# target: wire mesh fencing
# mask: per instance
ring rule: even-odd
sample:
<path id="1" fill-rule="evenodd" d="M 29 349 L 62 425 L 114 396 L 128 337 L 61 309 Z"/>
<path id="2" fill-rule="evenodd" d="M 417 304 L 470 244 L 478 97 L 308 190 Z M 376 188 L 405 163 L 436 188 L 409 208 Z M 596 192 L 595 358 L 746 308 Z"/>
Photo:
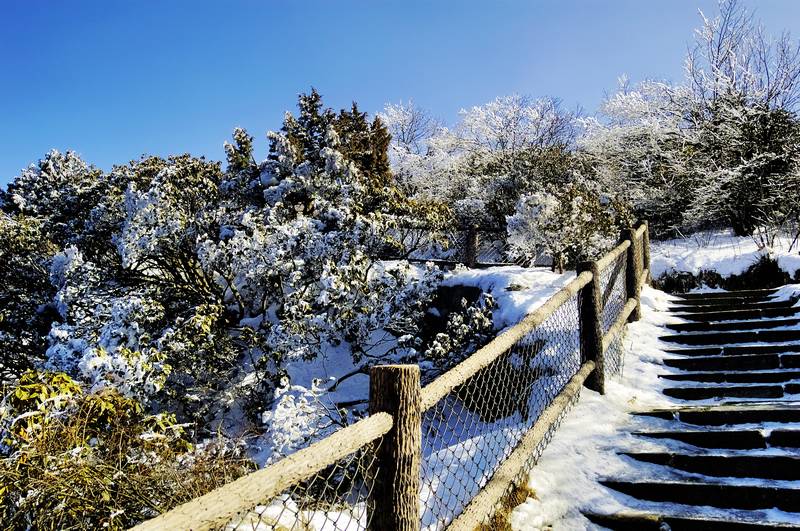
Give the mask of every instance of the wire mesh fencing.
<path id="1" fill-rule="evenodd" d="M 464 382 L 423 414 L 422 426 L 421 521 L 424 530 L 443 530 L 467 505 L 490 479 L 500 464 L 506 459 L 537 420 L 542 412 L 576 372 L 581 365 L 577 294 L 571 298 L 506 352 Z"/>
<path id="2" fill-rule="evenodd" d="M 628 299 L 626 288 L 626 280 L 628 253 L 623 251 L 605 270 L 601 271 L 600 280 L 603 303 L 603 309 L 601 322 L 603 333 L 607 334 L 621 314 Z M 611 344 L 605 355 L 605 369 L 608 374 L 620 374 L 622 369 L 622 343 L 621 336 L 617 336 Z"/>
<path id="3" fill-rule="evenodd" d="M 238 504 L 234 510 L 206 495 L 186 504 L 203 509 L 209 501 L 226 517 L 213 520 L 228 523 L 218 526 L 196 526 L 200 529 L 275 531 L 383 530 L 382 515 L 394 510 L 383 494 L 402 485 L 414 484 L 411 503 L 404 506 L 409 519 L 418 519 L 422 529 L 438 531 L 455 522 L 461 528 L 492 516 L 493 508 L 483 502 L 519 483 L 538 460 L 570 406 L 578 399 L 580 387 L 604 357 L 607 374 L 620 374 L 623 362 L 623 334 L 617 325 L 633 314 L 631 302 L 639 294 L 632 292 L 626 275 L 637 277 L 646 266 L 642 246 L 647 240 L 639 234 L 641 245 L 625 242 L 593 266 L 592 272 L 603 265 L 597 276 L 585 271 L 536 310 L 449 371 L 419 390 L 419 368 L 413 367 L 417 375 L 416 417 L 409 429 L 416 432 L 418 464 L 405 470 L 405 482 L 395 477 L 398 441 L 414 439 L 398 435 L 402 409 L 374 414 L 340 430 L 289 457 L 251 475 L 252 481 L 242 478 L 221 489 L 223 499 Z M 374 390 L 380 395 L 392 395 L 391 383 L 370 376 L 370 409 Z M 601 329 L 604 349 L 586 346 Z M 157 518 L 142 530 L 162 529 Z M 585 384 L 602 392 L 602 383 Z M 186 522 L 181 515 L 169 521 Z M 242 492 L 251 492 L 242 503 Z M 163 528 L 196 528 L 188 525 Z M 495 251 L 505 252 L 499 243 Z M 409 365 L 395 368 L 409 371 Z M 515 476 L 507 485 L 504 478 Z"/>
<path id="4" fill-rule="evenodd" d="M 475 260 L 476 264 L 485 266 L 498 265 L 515 265 L 523 267 L 528 267 L 537 262 L 537 256 L 533 256 L 519 252 L 508 240 L 508 236 L 505 230 L 482 230 L 477 232 L 476 237 L 476 253 Z"/>
<path id="5" fill-rule="evenodd" d="M 509 242 L 505 230 L 489 228 L 470 229 L 446 228 L 448 229 L 408 228 L 399 227 L 393 230 L 393 236 L 397 245 L 396 257 L 416 261 L 435 260 L 486 267 L 501 265 L 515 265 L 527 267 L 538 261 L 539 257 L 518 253 Z"/>
<path id="6" fill-rule="evenodd" d="M 383 439 L 379 438 L 318 472 L 308 479 L 297 483 L 279 495 L 267 500 L 235 518 L 221 529 L 229 531 L 356 531 L 369 529 L 370 518 L 373 513 L 369 508 L 370 495 L 374 486 L 374 479 L 380 472 L 376 455 Z"/>
<path id="7" fill-rule="evenodd" d="M 466 239 L 466 232 L 456 229 L 432 229 L 416 227 L 410 228 L 399 227 L 394 229 L 392 234 L 397 246 L 397 257 L 412 260 L 442 260 L 458 262 L 462 262 L 464 258 L 464 251 Z"/>

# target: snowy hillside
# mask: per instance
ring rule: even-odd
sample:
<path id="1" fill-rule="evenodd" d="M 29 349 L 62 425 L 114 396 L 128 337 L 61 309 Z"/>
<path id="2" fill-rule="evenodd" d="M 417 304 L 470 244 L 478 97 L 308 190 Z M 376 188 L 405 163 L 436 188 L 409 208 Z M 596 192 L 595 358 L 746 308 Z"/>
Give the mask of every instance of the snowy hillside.
<path id="1" fill-rule="evenodd" d="M 682 238 L 651 242 L 651 268 L 654 279 L 665 273 L 686 272 L 697 274 L 702 270 L 713 270 L 724 276 L 741 273 L 764 256 L 774 258 L 783 270 L 792 275 L 800 268 L 800 242 L 789 236 L 776 237 L 771 246 L 766 246 L 755 237 L 745 236 L 736 236 L 730 231 L 706 231 Z"/>

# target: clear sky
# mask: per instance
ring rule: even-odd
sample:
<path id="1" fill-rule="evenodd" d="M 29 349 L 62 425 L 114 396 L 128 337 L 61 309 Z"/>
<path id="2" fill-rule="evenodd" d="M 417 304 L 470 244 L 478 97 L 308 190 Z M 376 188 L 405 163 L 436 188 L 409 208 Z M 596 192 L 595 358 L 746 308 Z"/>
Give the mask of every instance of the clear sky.
<path id="1" fill-rule="evenodd" d="M 265 131 L 279 128 L 284 110 L 293 110 L 297 93 L 316 87 L 331 107 L 340 108 L 355 100 L 365 111 L 378 112 L 385 102 L 412 99 L 446 122 L 454 122 L 460 109 L 512 93 L 559 96 L 568 106 L 581 105 L 591 113 L 622 72 L 636 80 L 647 77 L 679 80 L 686 46 L 699 22 L 698 9 L 715 13 L 715 0 L 583 0 L 335 1 L 75 0 L 0 0 L 0 185 L 7 182 L 51 148 L 76 150 L 88 161 L 106 169 L 144 154 L 189 153 L 223 159 L 222 144 L 235 126 L 245 126 L 257 139 L 258 158 L 266 155 Z M 754 7 L 771 33 L 787 29 L 800 38 L 800 0 L 746 0 L 746 6 Z"/>

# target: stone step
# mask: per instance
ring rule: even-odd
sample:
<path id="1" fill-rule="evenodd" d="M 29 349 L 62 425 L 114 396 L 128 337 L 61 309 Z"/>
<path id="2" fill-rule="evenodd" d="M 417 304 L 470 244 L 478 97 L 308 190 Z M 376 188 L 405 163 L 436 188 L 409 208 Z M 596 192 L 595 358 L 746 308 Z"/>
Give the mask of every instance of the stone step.
<path id="1" fill-rule="evenodd" d="M 737 298 L 760 297 L 768 297 L 774 295 L 777 291 L 777 289 L 755 289 L 753 290 L 745 290 L 725 291 L 698 293 L 693 293 L 675 294 L 674 296 L 681 299 L 693 300 L 696 299 L 716 299 Z"/>
<path id="2" fill-rule="evenodd" d="M 701 295 L 699 293 L 697 297 L 677 297 L 671 302 L 684 306 L 698 306 L 743 302 L 750 304 L 762 302 L 777 302 L 775 298 L 775 293 L 756 293 L 746 294 L 727 292 L 714 295 L 711 294 Z"/>
<path id="3" fill-rule="evenodd" d="M 766 435 L 761 430 L 701 430 L 633 432 L 633 435 L 655 439 L 668 439 L 683 442 L 700 448 L 717 449 L 764 449 L 768 447 L 793 448 L 800 448 L 800 430 L 774 429 Z"/>
<path id="4" fill-rule="evenodd" d="M 661 336 L 659 339 L 666 342 L 690 345 L 723 345 L 741 343 L 754 343 L 759 342 L 774 343 L 796 341 L 800 340 L 800 329 L 792 329 L 788 330 L 766 330 L 739 332 L 730 332 L 688 333 L 673 335 Z"/>
<path id="5" fill-rule="evenodd" d="M 729 405 L 698 407 L 691 407 L 646 411 L 632 413 L 638 416 L 647 416 L 671 420 L 676 420 L 683 423 L 699 426 L 717 426 L 743 424 L 782 423 L 795 423 L 800 422 L 800 407 L 793 405 L 749 404 L 745 406 L 735 405 Z"/>
<path id="6" fill-rule="evenodd" d="M 776 429 L 771 431 L 767 439 L 768 444 L 773 447 L 794 448 L 800 448 L 800 430 L 794 430 Z"/>
<path id="7" fill-rule="evenodd" d="M 765 294 L 735 295 L 730 292 L 724 295 L 716 296 L 681 297 L 677 297 L 674 301 L 669 301 L 678 306 L 721 306 L 741 304 L 758 304 L 788 302 L 800 300 L 800 296 L 794 296 L 786 298 L 776 298 L 775 293 Z"/>
<path id="8" fill-rule="evenodd" d="M 745 304 L 749 305 L 766 303 L 781 302 L 770 296 L 762 296 L 741 296 L 719 297 L 714 298 L 708 297 L 700 297 L 688 299 L 682 299 L 671 301 L 674 305 L 690 307 L 723 306 Z"/>
<path id="9" fill-rule="evenodd" d="M 770 344 L 739 346 L 724 346 L 702 347 L 674 349 L 666 349 L 665 352 L 673 354 L 678 354 L 686 356 L 705 356 L 728 355 L 741 355 L 768 354 L 772 353 L 777 354 L 795 352 L 800 352 L 800 343 L 789 343 L 785 344 Z"/>
<path id="10" fill-rule="evenodd" d="M 618 513 L 611 515 L 604 515 L 593 513 L 583 513 L 593 524 L 615 531 L 764 531 L 787 530 L 800 530 L 800 526 L 786 523 L 758 522 L 750 522 L 733 519 L 726 519 L 685 516 L 674 516 L 632 512 L 630 513 Z"/>
<path id="11" fill-rule="evenodd" d="M 762 510 L 775 508 L 789 512 L 800 512 L 800 489 L 769 486 L 741 485 L 676 481 L 622 481 L 606 480 L 599 483 L 609 488 L 641 500 L 699 506 L 709 506 L 725 509 Z"/>
<path id="12" fill-rule="evenodd" d="M 800 307 L 792 307 L 788 308 L 756 309 L 740 309 L 717 311 L 692 312 L 675 314 L 675 316 L 686 320 L 700 322 L 722 322 L 730 320 L 759 319 L 785 317 L 789 317 L 800 313 Z"/>
<path id="13" fill-rule="evenodd" d="M 634 432 L 633 435 L 654 439 L 668 439 L 683 442 L 700 448 L 717 449 L 766 449 L 768 444 L 767 439 L 760 430 L 693 430 L 691 431 L 666 431 Z"/>
<path id="14" fill-rule="evenodd" d="M 761 310 L 781 308 L 792 308 L 796 302 L 795 298 L 786 300 L 763 302 L 756 302 L 721 300 L 699 304 L 687 304 L 686 301 L 679 301 L 679 303 L 670 307 L 670 310 L 674 313 L 696 313 L 715 312 L 735 310 Z"/>
<path id="15" fill-rule="evenodd" d="M 756 354 L 748 355 L 703 356 L 680 358 L 668 358 L 663 360 L 664 365 L 675 368 L 688 371 L 743 370 L 764 370 L 785 368 L 790 369 L 800 368 L 800 354 Z"/>
<path id="16" fill-rule="evenodd" d="M 774 320 L 736 321 L 720 322 L 716 323 L 698 322 L 674 324 L 667 325 L 667 328 L 679 332 L 705 332 L 728 331 L 738 331 L 759 330 L 795 326 L 800 325 L 800 319 L 778 319 Z"/>
<path id="17" fill-rule="evenodd" d="M 782 398 L 787 394 L 794 394 L 788 387 L 791 383 L 786 386 L 776 385 L 725 386 L 705 387 L 672 387 L 663 389 L 663 393 L 668 396 L 682 400 L 694 401 L 701 400 L 731 398 Z"/>
<path id="18" fill-rule="evenodd" d="M 701 372 L 688 372 L 677 374 L 660 374 L 659 378 L 672 381 L 687 381 L 721 383 L 779 383 L 786 382 L 800 378 L 800 370 L 783 370 L 779 371 L 739 371 L 735 372 L 725 371 Z"/>
<path id="19" fill-rule="evenodd" d="M 800 457 L 768 455 L 693 455 L 681 453 L 653 452 L 627 452 L 622 454 L 639 461 L 665 466 L 690 473 L 716 477 L 753 478 L 777 480 L 800 480 Z"/>

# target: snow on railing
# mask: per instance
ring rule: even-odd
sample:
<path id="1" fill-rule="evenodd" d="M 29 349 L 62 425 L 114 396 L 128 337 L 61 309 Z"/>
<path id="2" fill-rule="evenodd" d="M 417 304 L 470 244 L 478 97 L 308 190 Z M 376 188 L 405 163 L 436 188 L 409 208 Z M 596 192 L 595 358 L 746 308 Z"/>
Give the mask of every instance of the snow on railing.
<path id="1" fill-rule="evenodd" d="M 419 367 L 411 365 L 374 366 L 370 375 L 370 416 L 269 466 L 197 498 L 134 528 L 140 531 L 177 529 L 320 530 L 470 530 L 487 521 L 502 501 L 533 466 L 583 385 L 603 393 L 606 375 L 622 371 L 621 337 L 626 323 L 639 319 L 639 291 L 649 277 L 649 238 L 647 224 L 624 232 L 620 244 L 598 261 L 579 264 L 577 277 L 541 306 L 460 363 L 421 389 Z"/>

